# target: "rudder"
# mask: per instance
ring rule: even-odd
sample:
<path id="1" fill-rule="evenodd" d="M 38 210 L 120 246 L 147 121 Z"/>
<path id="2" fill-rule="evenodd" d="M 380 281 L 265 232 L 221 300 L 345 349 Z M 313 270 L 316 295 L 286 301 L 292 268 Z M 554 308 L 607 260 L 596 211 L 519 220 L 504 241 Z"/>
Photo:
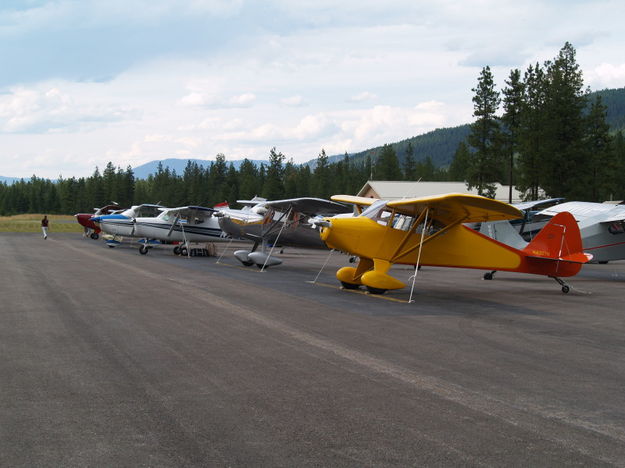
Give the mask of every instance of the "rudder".
<path id="1" fill-rule="evenodd" d="M 583 252 L 582 240 L 578 225 L 574 217 L 568 212 L 562 212 L 555 215 L 536 236 L 522 251 L 531 257 L 556 259 L 578 263 L 585 263 L 593 257 Z"/>

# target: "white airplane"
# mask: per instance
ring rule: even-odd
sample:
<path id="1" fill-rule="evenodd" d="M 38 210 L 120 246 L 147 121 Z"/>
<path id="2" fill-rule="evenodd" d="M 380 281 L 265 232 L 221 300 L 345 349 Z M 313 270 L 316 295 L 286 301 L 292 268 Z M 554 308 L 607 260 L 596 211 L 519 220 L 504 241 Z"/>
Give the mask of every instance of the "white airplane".
<path id="1" fill-rule="evenodd" d="M 250 266 L 255 264 L 260 268 L 282 264 L 279 258 L 271 256 L 271 252 L 267 253 L 268 245 L 326 248 L 315 225 L 315 221 L 319 215 L 335 215 L 341 213 L 351 213 L 351 208 L 339 203 L 323 199 L 308 197 L 270 201 L 256 198 L 252 200 L 242 200 L 237 202 L 249 206 L 241 210 L 222 210 L 218 215 L 221 229 L 233 237 L 252 240 L 254 244 L 251 250 L 239 250 L 234 253 L 235 257 L 245 266 Z M 261 245 L 261 251 L 256 250 Z"/>
<path id="2" fill-rule="evenodd" d="M 573 201 L 558 204 L 542 210 L 535 214 L 532 219 L 535 229 L 545 225 L 554 215 L 563 212 L 570 212 L 578 223 L 582 240 L 583 250 L 593 255 L 591 263 L 605 264 L 611 261 L 625 259 L 625 205 L 617 205 L 598 203 Z M 508 221 L 484 222 L 480 227 L 480 232 L 499 241 L 516 248 L 523 248 L 528 244 Z M 484 279 L 492 279 L 493 271 L 484 275 Z"/>
<path id="3" fill-rule="evenodd" d="M 625 259 L 625 204 L 610 204 L 574 201 L 560 204 L 540 211 L 535 218 L 539 220 L 542 216 L 548 219 L 563 211 L 569 211 L 578 222 L 582 238 L 584 250 L 592 254 L 593 258 L 592 262 L 604 264 L 610 261 Z"/>
<path id="4" fill-rule="evenodd" d="M 134 219 L 134 236 L 164 242 L 181 242 L 185 245 L 174 247 L 174 253 L 185 255 L 189 254 L 189 242 L 212 242 L 225 240 L 226 234 L 220 229 L 218 220 L 214 215 L 217 209 L 199 206 L 185 206 L 174 208 L 158 208 L 162 212 L 156 217 L 138 217 Z M 140 254 L 147 254 L 150 246 L 146 241 L 140 247 Z"/>
<path id="5" fill-rule="evenodd" d="M 140 237 L 135 234 L 136 225 L 134 220 L 138 217 L 156 216 L 159 212 L 159 208 L 164 208 L 160 205 L 156 204 L 143 204 L 134 206 L 119 213 L 94 216 L 89 219 L 98 225 L 102 232 L 113 236 L 113 238 L 106 241 L 109 247 L 114 247 L 121 242 L 117 238 L 130 237 Z"/>

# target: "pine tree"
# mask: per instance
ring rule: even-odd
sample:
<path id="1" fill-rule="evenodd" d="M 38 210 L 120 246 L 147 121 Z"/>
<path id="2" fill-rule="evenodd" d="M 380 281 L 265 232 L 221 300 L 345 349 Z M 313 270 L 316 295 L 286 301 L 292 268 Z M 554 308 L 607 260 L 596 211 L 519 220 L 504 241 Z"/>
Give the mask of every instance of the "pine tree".
<path id="1" fill-rule="evenodd" d="M 625 138 L 622 130 L 617 132 L 614 138 L 614 149 L 616 165 L 616 178 L 615 182 L 616 186 L 615 193 L 615 200 L 625 200 Z"/>
<path id="2" fill-rule="evenodd" d="M 616 155 L 612 147 L 612 140 L 609 133 L 609 127 L 605 120 L 606 114 L 606 107 L 603 105 L 600 94 L 596 98 L 592 104 L 586 120 L 587 133 L 585 137 L 587 157 L 590 163 L 588 175 L 590 179 L 589 184 L 589 199 L 596 202 L 603 201 L 610 199 L 614 196 L 616 189 L 616 179 L 618 167 Z"/>
<path id="3" fill-rule="evenodd" d="M 284 198 L 284 189 L 283 178 L 284 172 L 283 163 L 286 158 L 281 152 L 277 152 L 275 147 L 270 150 L 269 161 L 269 165 L 267 169 L 266 178 L 264 182 L 262 193 L 264 197 L 270 200 L 276 200 Z"/>
<path id="4" fill-rule="evenodd" d="M 415 180 L 415 172 L 416 164 L 414 156 L 414 148 L 411 142 L 409 140 L 406 150 L 404 162 L 403 167 L 404 180 L 408 181 Z"/>
<path id="5" fill-rule="evenodd" d="M 498 145 L 497 144 L 500 139 L 499 123 L 495 114 L 499 106 L 500 99 L 499 94 L 496 90 L 490 67 L 483 68 L 478 79 L 477 87 L 472 89 L 475 94 L 473 98 L 473 115 L 477 120 L 471 124 L 471 132 L 467 140 L 475 150 L 471 155 L 469 170 L 467 174 L 467 185 L 470 189 L 477 188 L 478 194 L 493 198 L 495 194 L 495 182 L 501 179 L 501 168 Z"/>
<path id="6" fill-rule="evenodd" d="M 567 41 L 554 61 L 546 63 L 548 85 L 546 88 L 544 114 L 545 142 L 545 152 L 541 166 L 545 174 L 542 187 L 548 196 L 559 196 L 571 199 L 584 199 L 588 197 L 587 175 L 589 168 L 589 162 L 584 153 L 584 124 L 583 111 L 586 106 L 586 94 L 583 89 L 582 73 L 575 59 L 575 49 Z"/>
<path id="7" fill-rule="evenodd" d="M 396 153 L 392 145 L 388 144 L 385 144 L 382 149 L 375 166 L 375 174 L 376 180 L 387 180 L 391 181 L 396 180 L 402 180 L 403 178 Z"/>
<path id="8" fill-rule="evenodd" d="M 467 146 L 464 142 L 460 142 L 456 151 L 448 172 L 449 180 L 454 181 L 466 181 L 471 156 Z"/>
<path id="9" fill-rule="evenodd" d="M 523 192 L 525 200 L 539 200 L 540 190 L 544 177 L 544 173 L 542 169 L 543 161 L 546 157 L 546 125 L 545 106 L 547 82 L 545 74 L 538 62 L 535 66 L 530 65 L 524 75 L 524 96 L 522 103 L 519 126 L 519 155 L 517 163 L 518 170 L 516 184 L 517 188 Z"/>
<path id="10" fill-rule="evenodd" d="M 330 186 L 331 186 L 329 165 L 327 156 L 324 149 L 322 149 L 317 158 L 315 168 L 312 177 L 312 196 L 328 199 L 331 195 L 331 191 Z"/>
<path id="11" fill-rule="evenodd" d="M 521 73 L 519 69 L 515 69 L 510 72 L 509 79 L 505 82 L 507 87 L 502 90 L 504 96 L 503 101 L 504 112 L 501 119 L 503 124 L 502 141 L 503 145 L 502 152 L 507 158 L 507 162 L 506 181 L 509 186 L 509 203 L 512 203 L 512 190 L 514 183 L 514 162 L 519 146 L 519 133 L 524 94 L 524 84 L 521 79 Z"/>

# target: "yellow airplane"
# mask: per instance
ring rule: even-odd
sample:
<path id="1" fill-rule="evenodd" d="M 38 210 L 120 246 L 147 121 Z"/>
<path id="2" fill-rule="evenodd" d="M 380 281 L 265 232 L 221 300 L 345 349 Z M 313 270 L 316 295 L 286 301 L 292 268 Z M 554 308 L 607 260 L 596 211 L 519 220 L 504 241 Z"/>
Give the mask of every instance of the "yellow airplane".
<path id="1" fill-rule="evenodd" d="M 516 249 L 477 232 L 463 224 L 518 218 L 523 215 L 519 210 L 508 204 L 476 195 L 454 194 L 444 195 L 389 201 L 345 195 L 334 195 L 331 200 L 357 205 L 360 215 L 352 218 L 325 218 L 319 222 L 321 239 L 331 248 L 360 257 L 357 267 L 343 267 L 335 275 L 345 288 L 355 289 L 364 284 L 371 293 L 381 294 L 389 290 L 404 288 L 405 284 L 387 273 L 393 264 L 423 265 L 521 272 L 553 277 L 561 286 L 565 294 L 571 289 L 561 278 L 578 274 L 582 264 L 588 262 L 593 256 L 583 253 L 579 229 L 573 217 L 567 211 L 555 216 L 523 250 Z"/>

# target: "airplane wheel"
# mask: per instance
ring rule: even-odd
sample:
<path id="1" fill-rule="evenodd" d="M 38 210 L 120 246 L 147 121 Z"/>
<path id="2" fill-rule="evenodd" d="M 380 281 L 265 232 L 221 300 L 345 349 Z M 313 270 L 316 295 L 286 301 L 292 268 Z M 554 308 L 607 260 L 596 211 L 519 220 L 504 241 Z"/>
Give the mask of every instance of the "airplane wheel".
<path id="1" fill-rule="evenodd" d="M 99 234 L 94 232 L 90 234 L 90 238 L 94 240 L 97 240 L 99 238 Z"/>
<path id="2" fill-rule="evenodd" d="M 562 292 L 566 294 L 569 293 L 570 289 L 571 288 L 567 285 L 563 285 L 565 286 L 562 286 Z"/>
<path id="3" fill-rule="evenodd" d="M 244 261 L 246 262 L 241 262 L 244 266 L 248 267 L 254 265 L 254 262 L 248 261 Z"/>
<path id="4" fill-rule="evenodd" d="M 353 256 L 351 256 L 348 261 L 350 262 L 348 263 L 355 263 L 357 261 L 357 257 Z"/>
<path id="5" fill-rule="evenodd" d="M 148 247 L 144 245 L 142 245 L 139 250 L 140 254 L 144 255 L 148 253 Z"/>
<path id="6" fill-rule="evenodd" d="M 341 281 L 341 284 L 344 289 L 349 289 L 353 290 L 358 289 L 360 285 L 351 283 L 346 283 L 348 282 Z"/>
<path id="7" fill-rule="evenodd" d="M 181 247 L 180 250 L 180 255 L 185 256 L 186 256 L 188 252 L 186 247 Z"/>
<path id="8" fill-rule="evenodd" d="M 608 264 L 608 261 L 599 261 L 598 264 Z"/>
<path id="9" fill-rule="evenodd" d="M 176 255 L 180 255 L 180 250 L 181 250 L 179 246 L 175 246 L 173 250 L 173 253 Z"/>
<path id="10" fill-rule="evenodd" d="M 115 246 L 111 244 L 107 244 L 108 247 L 110 248 L 114 248 Z"/>
<path id="11" fill-rule="evenodd" d="M 388 290 L 384 289 L 381 289 L 368 286 L 366 286 L 368 292 L 372 294 L 376 294 L 380 295 L 385 293 Z"/>
<path id="12" fill-rule="evenodd" d="M 488 272 L 484 274 L 483 277 L 484 280 L 492 280 L 493 278 L 493 274 L 490 272 Z"/>

